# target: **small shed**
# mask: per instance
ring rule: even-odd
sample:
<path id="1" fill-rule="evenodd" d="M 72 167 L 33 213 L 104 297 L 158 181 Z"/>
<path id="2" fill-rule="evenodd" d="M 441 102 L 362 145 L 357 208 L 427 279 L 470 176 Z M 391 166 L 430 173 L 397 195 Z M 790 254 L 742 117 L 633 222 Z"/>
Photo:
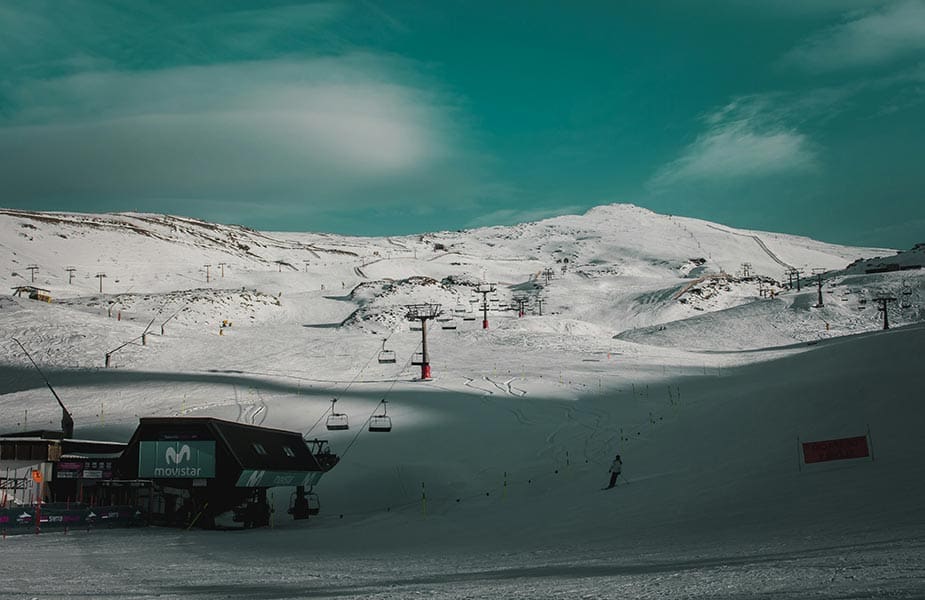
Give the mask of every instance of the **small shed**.
<path id="1" fill-rule="evenodd" d="M 13 295 L 19 297 L 25 294 L 31 299 L 50 303 L 52 300 L 51 292 L 49 290 L 27 285 L 25 286 L 17 286 L 13 288 Z"/>

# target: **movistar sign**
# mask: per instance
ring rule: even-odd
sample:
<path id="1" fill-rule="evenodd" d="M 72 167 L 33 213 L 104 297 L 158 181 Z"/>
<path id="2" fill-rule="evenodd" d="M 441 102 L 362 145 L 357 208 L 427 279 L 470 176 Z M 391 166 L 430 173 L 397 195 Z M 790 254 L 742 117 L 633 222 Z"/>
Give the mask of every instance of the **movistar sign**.
<path id="1" fill-rule="evenodd" d="M 215 476 L 215 441 L 141 441 L 139 447 L 139 477 L 164 478 L 211 478 Z"/>

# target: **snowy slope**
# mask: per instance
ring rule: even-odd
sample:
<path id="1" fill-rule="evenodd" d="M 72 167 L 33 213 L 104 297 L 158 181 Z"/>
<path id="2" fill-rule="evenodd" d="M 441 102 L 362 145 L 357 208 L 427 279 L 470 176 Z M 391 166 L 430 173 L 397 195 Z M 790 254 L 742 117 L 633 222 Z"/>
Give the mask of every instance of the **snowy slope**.
<path id="1" fill-rule="evenodd" d="M 917 396 L 925 286 L 922 270 L 876 273 L 841 271 L 859 257 L 888 256 L 892 251 L 840 247 L 782 234 L 736 230 L 698 220 L 660 215 L 626 204 L 523 225 L 389 238 L 359 238 L 307 233 L 269 233 L 157 215 L 73 215 L 0 211 L 0 255 L 11 265 L 0 277 L 7 287 L 31 284 L 28 265 L 39 266 L 34 285 L 51 290 L 51 304 L 22 297 L 0 297 L 0 430 L 54 426 L 60 416 L 56 404 L 10 338 L 15 336 L 30 349 L 74 415 L 78 436 L 125 440 L 143 415 L 208 415 L 327 437 L 344 460 L 319 484 L 323 514 L 305 524 L 284 517 L 289 490 L 278 489 L 275 527 L 229 544 L 227 534 L 148 531 L 4 539 L 5 563 L 20 573 L 28 568 L 65 571 L 75 594 L 126 597 L 524 597 L 748 597 L 915 596 L 925 590 L 921 557 L 925 542 L 923 467 L 918 452 L 923 411 Z M 798 469 L 797 441 L 865 434 L 869 426 L 876 458 Z M 410 362 L 422 336 L 404 320 L 404 304 L 440 302 L 447 321 L 431 323 L 428 343 L 435 380 L 422 383 Z M 784 267 L 824 268 L 821 308 L 813 285 L 798 292 L 781 286 Z M 8 585 L 14 597 L 60 597 L 63 576 Z M 388 435 L 364 432 L 361 425 L 385 396 L 396 428 Z M 350 432 L 328 432 L 317 424 L 335 396 L 352 421 Z M 623 454 L 627 483 L 610 492 L 599 491 L 614 452 Z M 484 331 L 473 289 L 481 280 L 498 284 Z M 874 298 L 892 293 L 891 331 L 882 332 Z M 383 340 L 399 356 L 396 364 L 377 363 Z M 520 294 L 529 297 L 528 314 L 520 319 L 510 308 Z M 147 551 L 153 544 L 172 548 L 192 560 Z M 764 279 L 739 277 L 743 262 Z M 759 287 L 775 290 L 775 297 L 759 297 Z M 95 273 L 107 273 L 100 295 Z M 78 269 L 69 285 L 67 266 Z"/>

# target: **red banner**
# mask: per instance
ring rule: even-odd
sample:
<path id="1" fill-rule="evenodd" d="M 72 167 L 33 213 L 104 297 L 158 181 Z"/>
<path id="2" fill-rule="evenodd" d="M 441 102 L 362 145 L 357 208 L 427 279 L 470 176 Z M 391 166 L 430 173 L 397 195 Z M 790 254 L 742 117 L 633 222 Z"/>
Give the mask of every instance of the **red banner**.
<path id="1" fill-rule="evenodd" d="M 869 457 L 870 453 L 866 435 L 846 438 L 802 443 L 803 456 L 805 464 L 837 460 Z"/>

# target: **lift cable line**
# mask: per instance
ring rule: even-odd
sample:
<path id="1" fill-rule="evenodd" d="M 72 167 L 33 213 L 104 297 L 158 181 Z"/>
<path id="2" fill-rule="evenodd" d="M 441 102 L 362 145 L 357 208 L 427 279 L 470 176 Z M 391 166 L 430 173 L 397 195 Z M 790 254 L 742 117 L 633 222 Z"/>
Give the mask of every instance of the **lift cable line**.
<path id="1" fill-rule="evenodd" d="M 40 375 L 48 388 L 58 403 L 62 410 L 61 426 L 64 438 L 73 438 L 74 423 L 73 418 L 61 399 L 53 388 L 45 375 L 20 341 L 14 337 L 12 339 L 21 349 Z"/>
<path id="2" fill-rule="evenodd" d="M 170 321 L 177 317 L 186 307 L 182 307 L 179 309 L 169 317 L 163 321 L 160 325 L 161 335 L 165 335 L 164 326 Z"/>
<path id="3" fill-rule="evenodd" d="M 383 406 L 383 412 L 381 416 L 385 416 L 385 405 L 389 396 L 397 383 L 399 377 L 395 377 L 381 399 L 372 412 L 354 436 L 350 442 L 340 454 L 341 461 L 343 460 L 347 453 L 353 446 L 356 442 L 361 434 L 371 425 L 373 420 L 377 417 L 377 411 L 380 405 Z M 410 366 L 413 359 L 414 353 L 410 357 L 403 366 L 401 372 Z M 387 417 L 388 419 L 388 431 L 391 431 L 391 419 Z M 367 429 L 370 431 L 376 431 L 373 429 Z"/>
<path id="4" fill-rule="evenodd" d="M 360 376 L 372 362 L 373 360 L 378 358 L 380 352 L 376 350 L 354 377 L 347 385 L 341 393 L 341 394 L 345 394 L 354 383 L 358 380 Z M 334 402 L 337 402 L 335 397 L 330 408 L 325 410 L 312 426 L 307 430 L 303 436 L 306 440 L 311 433 L 325 418 L 328 414 L 333 412 L 334 406 Z M 394 335 L 394 330 L 390 335 L 383 340 L 383 347 L 388 340 Z"/>
<path id="5" fill-rule="evenodd" d="M 149 322 L 143 331 L 140 335 L 127 341 L 113 349 L 105 353 L 105 367 L 110 367 L 112 353 L 113 354 L 126 346 L 135 342 L 141 339 L 142 345 L 146 345 L 146 337 L 152 325 L 166 306 L 169 301 L 168 299 L 161 307 L 155 315 Z"/>
<path id="6" fill-rule="evenodd" d="M 391 432 L 391 417 L 387 416 L 386 407 L 389 395 L 391 394 L 400 377 L 396 375 L 391 382 L 380 401 L 360 427 L 358 428 L 357 432 L 339 456 L 342 461 L 347 453 L 355 444 L 359 437 L 364 431 L 379 432 Z M 302 438 L 308 440 L 308 436 L 334 407 L 333 401 L 332 406 L 327 409 L 318 419 Z M 414 355 L 417 349 L 415 348 L 408 359 L 403 365 L 398 374 L 404 372 L 412 363 Z M 381 405 L 382 407 L 382 413 L 376 413 Z"/>

